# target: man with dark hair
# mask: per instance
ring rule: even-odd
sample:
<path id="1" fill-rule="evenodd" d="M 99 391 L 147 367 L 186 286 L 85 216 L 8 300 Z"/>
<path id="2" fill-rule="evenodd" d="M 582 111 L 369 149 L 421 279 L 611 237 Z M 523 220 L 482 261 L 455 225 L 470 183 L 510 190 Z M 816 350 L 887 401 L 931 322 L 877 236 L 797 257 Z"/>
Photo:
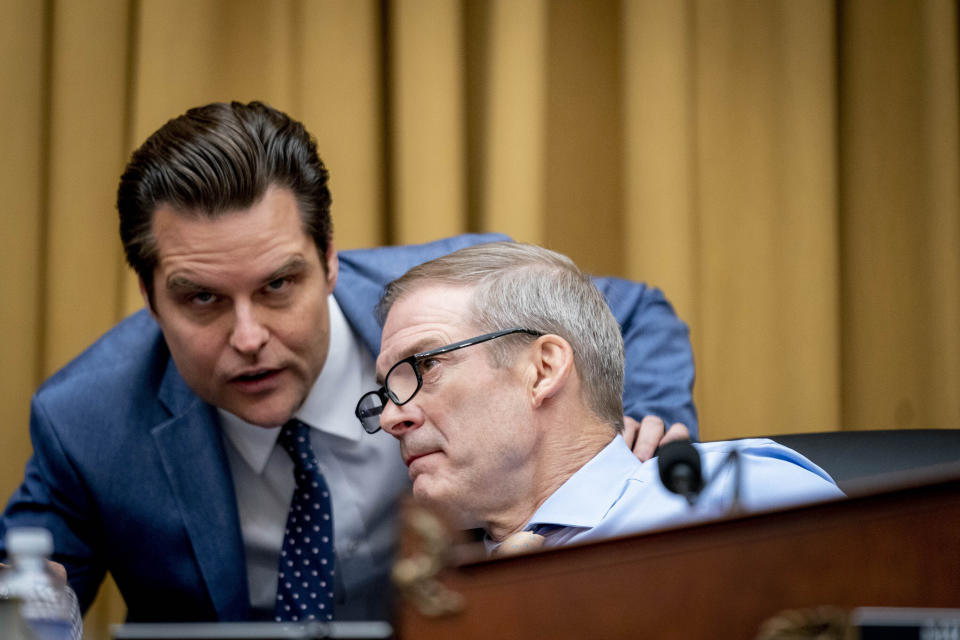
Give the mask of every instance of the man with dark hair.
<path id="1" fill-rule="evenodd" d="M 373 310 L 384 284 L 421 262 L 498 236 L 463 236 L 420 246 L 337 252 L 332 241 L 327 173 L 303 125 L 259 102 L 198 107 L 164 125 L 133 154 L 117 192 L 121 234 L 128 261 L 138 274 L 146 309 L 124 320 L 39 388 L 32 401 L 31 432 L 34 449 L 23 480 L 0 521 L 0 532 L 19 523 L 46 527 L 54 534 L 56 554 L 86 610 L 107 570 L 111 572 L 126 602 L 129 620 L 380 619 L 387 617 L 395 502 L 411 486 L 394 441 L 388 434 L 366 435 L 353 417 L 354 399 L 374 383 L 380 332 Z M 693 368 L 687 332 L 659 291 L 618 279 L 598 280 L 627 339 L 627 384 L 622 411 L 636 420 L 658 418 L 697 429 L 691 395 Z"/>
<path id="2" fill-rule="evenodd" d="M 388 286 L 379 307 L 383 321 L 382 348 L 376 364 L 380 388 L 362 395 L 355 411 L 368 433 L 383 429 L 398 439 L 417 499 L 485 530 L 489 550 L 504 553 L 618 536 L 725 514 L 735 499 L 738 509 L 759 510 L 843 497 L 827 474 L 796 452 L 765 438 L 696 444 L 711 482 L 693 504 L 665 489 L 658 476 L 658 459 L 640 462 L 618 434 L 622 431 L 621 396 L 623 388 L 624 352 L 619 327 L 599 291 L 569 258 L 540 247 L 510 242 L 497 242 L 467 247 L 418 266 Z M 738 451 L 739 470 L 721 466 L 733 450 Z"/>
<path id="3" fill-rule="evenodd" d="M 197 217 L 216 218 L 232 211 L 249 208 L 271 186 L 286 187 L 295 197 L 305 234 L 313 239 L 322 261 L 326 261 L 332 242 L 331 197 L 328 187 L 328 173 L 318 155 L 315 143 L 300 123 L 258 101 L 245 105 L 216 103 L 190 110 L 186 116 L 172 120 L 150 137 L 133 154 L 120 181 L 117 202 L 120 218 L 120 234 L 127 260 L 152 296 L 153 274 L 157 259 L 157 248 L 153 233 L 153 217 L 158 205 L 165 204 L 180 212 Z"/>

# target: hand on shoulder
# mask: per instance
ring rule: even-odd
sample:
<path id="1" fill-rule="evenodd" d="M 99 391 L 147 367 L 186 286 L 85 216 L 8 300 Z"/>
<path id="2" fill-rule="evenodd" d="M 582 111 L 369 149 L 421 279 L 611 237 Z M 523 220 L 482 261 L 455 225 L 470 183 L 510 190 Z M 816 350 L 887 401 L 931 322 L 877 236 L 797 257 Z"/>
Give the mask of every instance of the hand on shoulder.
<path id="1" fill-rule="evenodd" d="M 628 416 L 624 416 L 624 426 L 623 437 L 627 444 L 641 461 L 646 461 L 653 457 L 658 447 L 672 441 L 691 439 L 689 430 L 683 423 L 675 423 L 667 430 L 663 420 L 655 416 L 646 416 L 639 422 Z"/>

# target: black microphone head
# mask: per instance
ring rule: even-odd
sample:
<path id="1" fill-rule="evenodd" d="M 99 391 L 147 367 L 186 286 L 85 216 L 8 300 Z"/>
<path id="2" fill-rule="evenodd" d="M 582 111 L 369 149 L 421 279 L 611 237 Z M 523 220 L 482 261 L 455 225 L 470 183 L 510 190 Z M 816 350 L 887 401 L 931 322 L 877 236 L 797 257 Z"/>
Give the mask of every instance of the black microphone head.
<path id="1" fill-rule="evenodd" d="M 672 441 L 658 448 L 658 466 L 661 482 L 669 491 L 682 495 L 692 504 L 703 487 L 703 480 L 700 456 L 698 451 L 690 441 Z"/>

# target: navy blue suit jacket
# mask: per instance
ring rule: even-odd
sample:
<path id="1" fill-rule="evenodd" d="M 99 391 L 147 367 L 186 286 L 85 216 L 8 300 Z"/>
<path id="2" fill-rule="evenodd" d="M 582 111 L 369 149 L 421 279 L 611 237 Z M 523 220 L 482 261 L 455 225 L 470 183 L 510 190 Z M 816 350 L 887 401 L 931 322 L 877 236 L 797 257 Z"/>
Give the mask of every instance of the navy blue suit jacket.
<path id="1" fill-rule="evenodd" d="M 145 310 L 126 318 L 39 388 L 32 401 L 31 431 L 34 453 L 28 463 L 24 482 L 13 495 L 0 522 L 0 542 L 8 526 L 33 524 L 49 528 L 55 537 L 56 559 L 64 564 L 84 611 L 89 606 L 107 570 L 111 572 L 126 602 L 129 620 L 246 620 L 251 614 L 237 504 L 226 454 L 214 408 L 198 398 L 179 375 L 158 326 Z M 695 433 L 696 417 L 692 403 L 693 363 L 686 328 L 658 291 L 618 279 L 597 279 L 597 283 L 606 296 L 622 328 L 627 346 L 627 385 L 624 411 L 638 419 L 648 414 L 686 423 Z M 338 284 L 334 294 L 345 315 L 375 355 L 379 351 L 380 329 L 372 312 L 385 284 L 416 264 L 470 244 L 502 238 L 498 236 L 462 236 L 426 245 L 341 252 Z"/>

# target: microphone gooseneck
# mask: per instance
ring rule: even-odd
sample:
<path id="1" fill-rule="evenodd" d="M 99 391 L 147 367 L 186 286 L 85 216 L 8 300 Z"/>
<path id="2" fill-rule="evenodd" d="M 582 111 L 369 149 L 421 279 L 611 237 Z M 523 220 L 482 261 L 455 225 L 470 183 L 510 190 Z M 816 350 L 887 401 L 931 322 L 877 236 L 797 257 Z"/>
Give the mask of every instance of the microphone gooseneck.
<path id="1" fill-rule="evenodd" d="M 733 447 L 709 479 L 704 480 L 701 459 L 698 450 L 689 440 L 669 442 L 659 448 L 657 454 L 660 479 L 665 488 L 674 493 L 684 496 L 691 507 L 695 505 L 696 501 L 706 485 L 715 480 L 728 465 L 733 465 L 734 473 L 728 513 L 733 514 L 742 510 L 741 499 L 741 463 L 738 450 Z"/>

